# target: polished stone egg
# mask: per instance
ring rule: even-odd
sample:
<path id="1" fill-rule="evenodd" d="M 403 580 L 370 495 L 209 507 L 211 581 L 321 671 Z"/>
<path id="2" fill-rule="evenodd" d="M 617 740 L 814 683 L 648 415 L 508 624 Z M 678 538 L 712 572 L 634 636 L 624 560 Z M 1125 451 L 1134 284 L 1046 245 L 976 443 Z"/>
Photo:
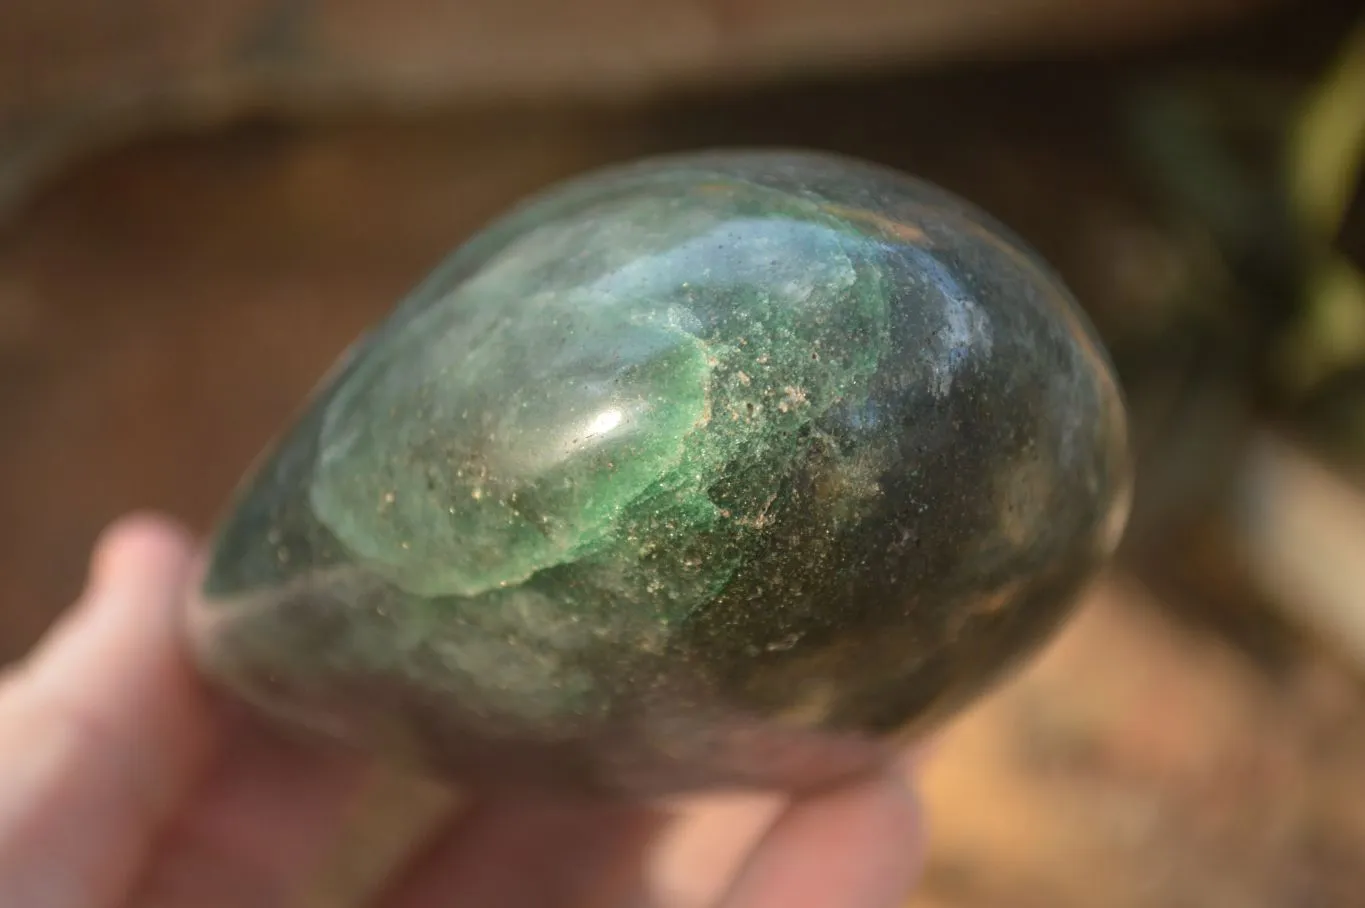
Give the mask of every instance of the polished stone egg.
<path id="1" fill-rule="evenodd" d="M 549 188 L 468 240 L 340 362 L 243 484 L 219 526 L 186 625 L 202 670 L 215 683 L 274 718 L 471 785 L 643 798 L 714 788 L 811 789 L 868 770 L 987 690 L 1050 636 L 1121 538 L 1131 482 L 1124 404 L 1105 350 L 1060 279 L 1010 231 L 947 192 L 867 162 L 803 151 L 725 151 L 666 156 L 608 168 Z"/>

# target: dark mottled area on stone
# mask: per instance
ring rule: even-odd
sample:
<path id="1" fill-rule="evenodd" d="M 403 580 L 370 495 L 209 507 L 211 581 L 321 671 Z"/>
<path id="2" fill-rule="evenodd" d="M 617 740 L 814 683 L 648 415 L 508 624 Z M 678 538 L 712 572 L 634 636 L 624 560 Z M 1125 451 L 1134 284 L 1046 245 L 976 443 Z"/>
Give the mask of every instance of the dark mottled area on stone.
<path id="1" fill-rule="evenodd" d="M 483 784 L 534 784 L 642 796 L 717 785 L 807 787 L 868 767 L 897 739 L 950 715 L 1024 658 L 1066 617 L 1076 592 L 1117 543 L 1129 486 L 1124 411 L 1104 353 L 1058 279 L 1001 225 L 933 187 L 848 159 L 797 153 L 733 152 L 657 159 L 593 174 L 533 200 L 469 241 L 347 357 L 247 481 L 222 527 L 191 627 L 206 672 L 263 710 L 346 741 Z M 526 369 L 567 368 L 532 386 L 499 369 Z M 600 348 L 608 360 L 590 368 L 583 357 Z"/>

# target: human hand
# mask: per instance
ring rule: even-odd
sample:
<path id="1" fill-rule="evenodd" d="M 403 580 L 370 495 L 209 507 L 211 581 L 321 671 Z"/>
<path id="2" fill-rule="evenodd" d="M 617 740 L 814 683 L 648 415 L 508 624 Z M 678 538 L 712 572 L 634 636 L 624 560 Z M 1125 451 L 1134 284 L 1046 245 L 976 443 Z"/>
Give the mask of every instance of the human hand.
<path id="1" fill-rule="evenodd" d="M 287 742 L 219 703 L 201 686 L 180 642 L 175 617 L 191 568 L 192 543 L 182 531 L 158 518 L 133 517 L 110 529 L 97 548 L 83 598 L 25 661 L 0 682 L 0 904 L 11 908 L 292 908 L 309 877 L 317 874 L 371 768 L 356 759 Z M 478 804 L 452 817 L 400 873 L 375 908 L 459 905 L 474 908 L 675 908 L 891 908 L 902 903 L 919 870 L 922 842 L 919 811 L 900 766 L 881 777 L 792 803 L 716 798 L 669 824 L 658 813 L 637 808 L 574 808 L 550 804 Z"/>

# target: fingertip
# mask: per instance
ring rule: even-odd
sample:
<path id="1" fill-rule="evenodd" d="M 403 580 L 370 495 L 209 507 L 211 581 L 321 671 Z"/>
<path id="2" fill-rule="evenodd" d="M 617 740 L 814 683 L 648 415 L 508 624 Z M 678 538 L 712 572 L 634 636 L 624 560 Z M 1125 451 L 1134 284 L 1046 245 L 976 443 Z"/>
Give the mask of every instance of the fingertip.
<path id="1" fill-rule="evenodd" d="M 868 838 L 893 843 L 891 860 L 908 879 L 917 879 L 923 868 L 927 835 L 925 809 L 915 776 L 919 763 L 912 763 L 910 771 L 893 771 L 880 778 L 869 782 L 864 790 L 846 792 L 843 808 L 853 814 L 861 814 Z"/>
<path id="2" fill-rule="evenodd" d="M 905 843 L 904 858 L 908 876 L 912 881 L 918 879 L 923 871 L 926 857 L 928 832 L 925 806 L 915 776 L 902 773 L 888 785 L 889 799 L 889 833 L 894 841 Z"/>
<path id="3" fill-rule="evenodd" d="M 97 587 L 107 581 L 120 578 L 133 573 L 144 574 L 149 571 L 161 573 L 171 570 L 181 570 L 188 564 L 193 552 L 193 539 L 188 529 L 172 518 L 150 511 L 139 511 L 120 517 L 101 532 L 93 548 L 90 573 L 90 586 Z"/>
<path id="4" fill-rule="evenodd" d="M 140 629 L 133 635 L 141 639 L 135 648 L 143 654 L 158 654 L 169 645 L 174 650 L 178 642 L 165 632 L 174 624 L 170 616 L 185 586 L 193 555 L 193 541 L 188 531 L 173 519 L 151 512 L 138 512 L 117 519 L 101 532 L 91 550 L 84 586 L 75 604 L 61 615 L 24 662 L 29 674 L 67 674 L 74 669 L 83 677 L 106 660 L 90 658 L 89 650 L 105 653 L 129 647 L 118 644 L 132 627 Z"/>
<path id="5" fill-rule="evenodd" d="M 924 817 L 920 798 L 906 773 L 899 767 L 881 776 L 794 803 L 774 825 L 747 862 L 722 904 L 728 908 L 818 908 L 835 905 L 845 908 L 894 908 L 902 903 L 920 877 L 925 859 Z"/>
<path id="6" fill-rule="evenodd" d="M 208 708 L 180 646 L 174 616 L 181 596 L 191 548 L 189 536 L 173 520 L 139 513 L 119 520 L 102 533 L 91 559 L 91 575 L 80 605 L 62 618 L 0 690 L 0 744 L 6 749 L 8 785 L 0 793 L 0 891 L 31 892 L 67 879 L 64 904 L 111 903 L 130 885 L 152 840 L 199 777 L 217 745 L 220 729 L 217 716 Z"/>
<path id="7" fill-rule="evenodd" d="M 897 773 L 913 787 L 919 775 L 937 754 L 941 742 L 936 738 L 932 738 L 913 742 L 891 765 L 890 770 Z"/>

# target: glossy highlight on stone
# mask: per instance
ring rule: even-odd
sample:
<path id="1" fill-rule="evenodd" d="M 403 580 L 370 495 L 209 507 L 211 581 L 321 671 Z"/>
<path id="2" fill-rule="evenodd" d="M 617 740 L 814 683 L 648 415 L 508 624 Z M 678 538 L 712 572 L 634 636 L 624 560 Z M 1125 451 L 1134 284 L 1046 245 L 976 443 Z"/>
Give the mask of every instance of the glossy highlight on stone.
<path id="1" fill-rule="evenodd" d="M 1126 519 L 1130 479 L 1124 406 L 1104 350 L 1062 283 L 1009 231 L 946 192 L 874 165 L 810 151 L 735 151 L 673 155 L 605 169 L 546 190 L 469 240 L 340 363 L 247 480 L 217 532 L 209 565 L 189 609 L 189 634 L 206 676 L 271 716 L 468 783 L 647 798 L 702 787 L 810 788 L 865 770 L 984 691 L 1048 637 L 1117 543 Z"/>

